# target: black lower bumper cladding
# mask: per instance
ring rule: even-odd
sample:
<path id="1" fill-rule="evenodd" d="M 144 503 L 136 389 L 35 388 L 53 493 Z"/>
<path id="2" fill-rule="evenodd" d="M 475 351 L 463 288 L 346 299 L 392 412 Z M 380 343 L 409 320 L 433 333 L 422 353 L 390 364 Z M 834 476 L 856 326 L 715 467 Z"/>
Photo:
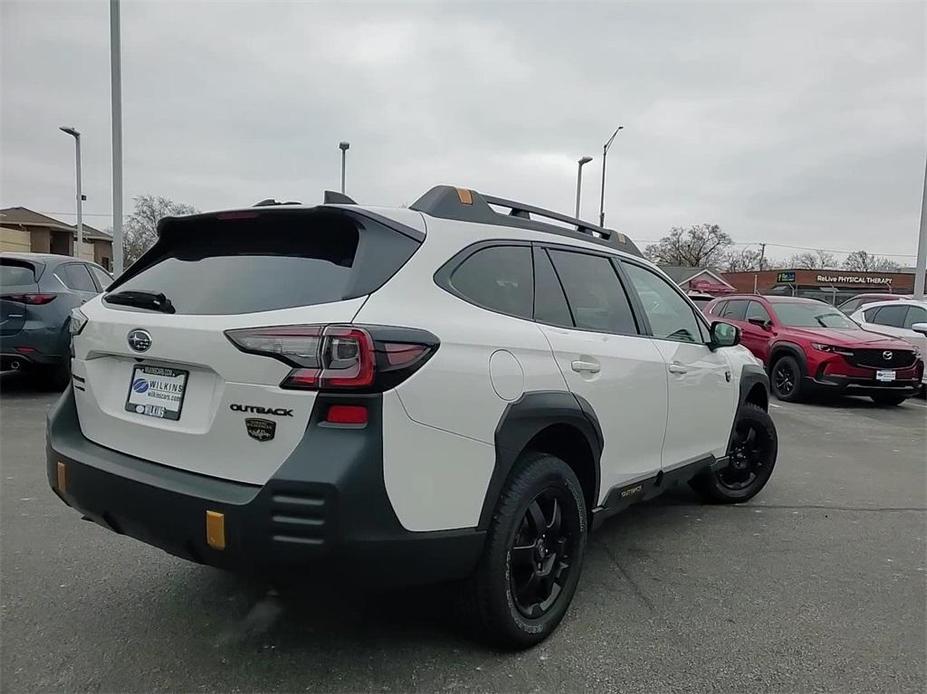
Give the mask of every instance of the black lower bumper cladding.
<path id="1" fill-rule="evenodd" d="M 48 415 L 47 472 L 50 486 L 63 501 L 97 523 L 189 560 L 225 568 L 262 571 L 311 569 L 315 573 L 376 587 L 425 583 L 463 578 L 472 571 L 482 550 L 484 533 L 473 529 L 413 533 L 402 528 L 388 500 L 383 479 L 381 409 L 381 395 L 319 396 L 303 440 L 265 485 L 250 485 L 191 473 L 119 453 L 87 440 L 80 429 L 73 393 L 70 387 Z M 369 422 L 365 428 L 344 428 L 320 423 L 318 412 L 325 412 L 332 402 L 367 405 Z M 223 515 L 223 548 L 207 541 L 207 512 Z"/>

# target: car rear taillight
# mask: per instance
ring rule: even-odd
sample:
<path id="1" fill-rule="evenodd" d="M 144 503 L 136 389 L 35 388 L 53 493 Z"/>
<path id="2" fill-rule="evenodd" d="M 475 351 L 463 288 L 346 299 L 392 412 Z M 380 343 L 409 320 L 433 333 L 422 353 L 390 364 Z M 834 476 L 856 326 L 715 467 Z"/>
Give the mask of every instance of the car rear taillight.
<path id="1" fill-rule="evenodd" d="M 392 388 L 420 368 L 438 347 L 439 341 L 434 335 L 421 330 L 380 326 L 328 325 L 301 325 L 235 329 L 226 331 L 227 338 L 239 349 L 245 352 L 276 359 L 294 367 L 279 386 L 289 389 L 314 390 L 349 390 L 365 392 L 380 392 Z"/>
<path id="2" fill-rule="evenodd" d="M 23 294 L 10 294 L 0 296 L 0 299 L 31 305 L 44 305 L 49 303 L 55 299 L 57 295 L 54 293 L 27 293 Z"/>

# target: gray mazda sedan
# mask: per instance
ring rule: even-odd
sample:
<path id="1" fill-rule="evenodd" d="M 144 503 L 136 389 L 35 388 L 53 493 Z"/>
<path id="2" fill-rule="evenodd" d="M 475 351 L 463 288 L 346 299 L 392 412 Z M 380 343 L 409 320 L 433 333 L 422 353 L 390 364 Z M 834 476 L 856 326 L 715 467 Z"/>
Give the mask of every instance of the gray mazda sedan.
<path id="1" fill-rule="evenodd" d="M 72 309 L 78 307 L 107 287 L 113 278 L 104 268 L 91 262 L 66 256 L 50 254 L 2 252 L 0 256 L 0 371 L 26 371 L 47 388 L 60 389 L 67 384 L 69 377 L 69 322 Z"/>

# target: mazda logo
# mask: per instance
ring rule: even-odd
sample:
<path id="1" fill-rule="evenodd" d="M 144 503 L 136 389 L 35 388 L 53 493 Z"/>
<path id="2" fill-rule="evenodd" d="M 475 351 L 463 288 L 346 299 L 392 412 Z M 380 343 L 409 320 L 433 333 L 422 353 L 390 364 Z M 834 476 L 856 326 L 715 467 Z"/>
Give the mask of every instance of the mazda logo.
<path id="1" fill-rule="evenodd" d="M 883 358 L 887 361 L 891 361 L 893 357 L 893 352 L 888 350 L 882 352 L 882 354 Z"/>
<path id="2" fill-rule="evenodd" d="M 152 343 L 151 335 L 146 330 L 140 329 L 136 329 L 128 332 L 127 340 L 129 347 L 136 352 L 144 352 L 148 350 Z"/>

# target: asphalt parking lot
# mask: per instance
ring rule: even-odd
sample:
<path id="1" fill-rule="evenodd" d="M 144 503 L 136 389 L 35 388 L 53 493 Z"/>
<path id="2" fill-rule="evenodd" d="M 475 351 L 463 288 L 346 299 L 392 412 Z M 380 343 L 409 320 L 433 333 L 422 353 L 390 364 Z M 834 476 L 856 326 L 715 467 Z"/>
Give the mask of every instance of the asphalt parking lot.
<path id="1" fill-rule="evenodd" d="M 877 408 L 864 399 L 773 407 L 780 436 L 780 461 L 768 488 L 750 504 L 734 507 L 705 507 L 685 488 L 614 518 L 593 536 L 576 600 L 558 632 L 541 646 L 521 654 L 499 654 L 471 641 L 457 627 L 441 590 L 370 596 L 290 585 L 281 589 L 183 561 L 79 519 L 48 490 L 44 471 L 44 415 L 55 397 L 8 379 L 0 382 L 2 594 L 2 665 L 0 683 L 3 691 L 430 691 L 450 689 L 482 691 L 925 691 L 927 564 L 925 553 L 927 510 L 927 404 L 918 398 L 896 408 Z"/>

